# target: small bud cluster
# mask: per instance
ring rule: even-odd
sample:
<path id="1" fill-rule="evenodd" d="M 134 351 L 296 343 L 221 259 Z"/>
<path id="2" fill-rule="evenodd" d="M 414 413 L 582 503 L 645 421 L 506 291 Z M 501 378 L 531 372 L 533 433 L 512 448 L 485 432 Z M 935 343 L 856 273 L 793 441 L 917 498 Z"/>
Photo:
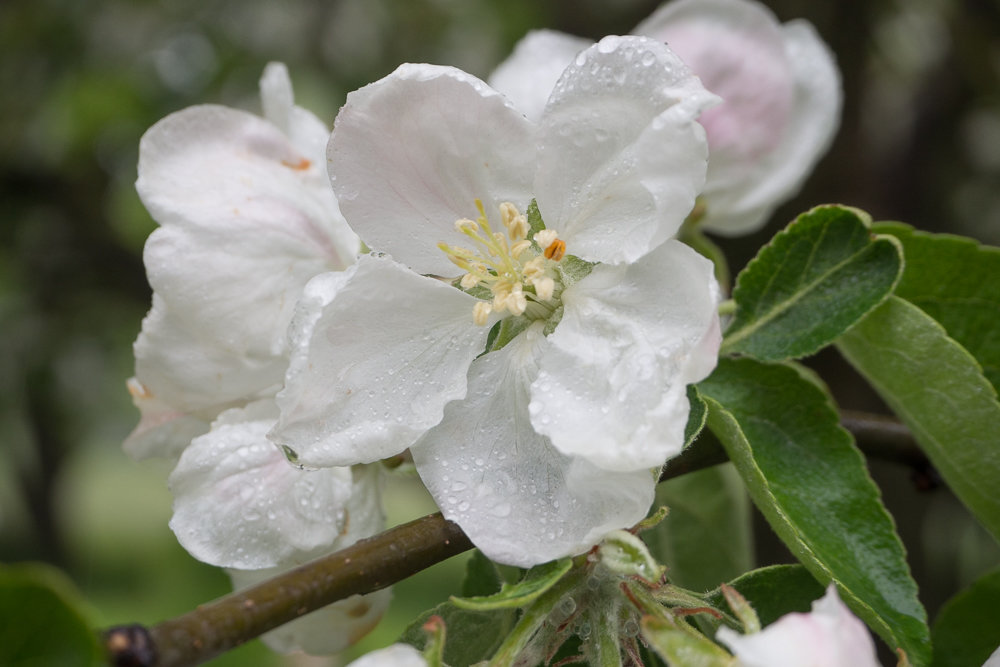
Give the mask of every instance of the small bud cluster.
<path id="1" fill-rule="evenodd" d="M 437 246 L 447 254 L 450 260 L 466 272 L 458 281 L 462 289 L 469 290 L 480 286 L 488 288 L 493 296 L 492 301 L 480 301 L 473 307 L 473 320 L 479 326 L 485 325 L 492 312 L 502 313 L 506 311 L 516 316 L 525 314 L 543 316 L 552 312 L 551 303 L 556 295 L 558 275 L 554 267 L 564 257 L 566 246 L 554 230 L 540 230 L 529 239 L 530 228 L 525 216 L 511 202 L 504 202 L 499 206 L 502 222 L 508 233 L 493 232 L 480 199 L 475 201 L 479 214 L 477 221 L 465 218 L 455 221 L 455 229 L 474 241 L 478 249 L 473 250 L 440 242 Z"/>

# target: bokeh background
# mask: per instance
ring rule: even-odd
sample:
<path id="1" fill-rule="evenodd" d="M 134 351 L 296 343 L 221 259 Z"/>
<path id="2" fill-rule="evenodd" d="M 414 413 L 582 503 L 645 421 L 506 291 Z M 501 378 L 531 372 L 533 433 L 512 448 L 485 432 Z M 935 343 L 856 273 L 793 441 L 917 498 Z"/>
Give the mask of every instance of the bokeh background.
<path id="1" fill-rule="evenodd" d="M 151 299 L 141 260 L 143 242 L 154 226 L 133 190 L 139 137 L 157 119 L 186 106 L 210 102 L 258 111 L 257 82 L 266 62 L 280 59 L 290 67 L 298 102 L 331 123 L 347 92 L 388 73 L 403 61 L 453 64 L 484 78 L 528 29 L 548 27 L 594 38 L 628 31 L 659 4 L 654 0 L 176 0 L 8 0 L 0 4 L 0 562 L 45 561 L 65 569 L 89 600 L 99 623 L 156 622 L 229 591 L 225 575 L 186 556 L 167 527 L 171 504 L 163 465 L 130 462 L 119 446 L 137 419 L 123 384 L 132 371 L 131 346 Z M 843 71 L 845 103 L 842 127 L 832 148 L 798 198 L 781 208 L 766 229 L 745 239 L 720 241 L 737 270 L 794 215 L 820 202 L 842 202 L 931 231 L 958 233 L 1000 245 L 1000 5 L 994 0 L 773 0 L 766 2 L 782 20 L 807 18 L 832 47 Z M 876 463 L 873 469 L 902 532 L 930 611 L 986 567 L 1000 563 L 997 547 L 968 519 L 946 489 L 918 493 L 907 469 Z M 389 643 L 411 617 L 457 590 L 461 559 L 454 559 L 400 585 L 390 616 L 366 647 Z M 880 405 L 832 353 L 813 361 L 829 380 L 842 406 L 877 410 Z M 433 510 L 417 482 L 394 484 L 388 512 L 394 524 Z M 279 658 L 255 642 L 212 663 L 219 665 L 338 664 L 304 657 Z M 763 526 L 757 534 L 760 563 L 788 558 Z"/>

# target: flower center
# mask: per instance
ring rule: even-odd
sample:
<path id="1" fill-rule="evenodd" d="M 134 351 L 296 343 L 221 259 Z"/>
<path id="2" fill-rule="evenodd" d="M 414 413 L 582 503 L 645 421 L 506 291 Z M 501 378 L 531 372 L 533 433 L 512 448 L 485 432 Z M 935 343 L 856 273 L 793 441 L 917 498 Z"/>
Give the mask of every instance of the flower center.
<path id="1" fill-rule="evenodd" d="M 501 203 L 499 209 L 506 234 L 492 230 L 481 200 L 476 199 L 475 203 L 479 213 L 477 220 L 463 218 L 455 222 L 455 229 L 473 241 L 475 250 L 439 242 L 438 247 L 447 254 L 450 260 L 466 272 L 459 280 L 460 287 L 478 297 L 477 291 L 489 290 L 480 294 L 486 299 L 478 302 L 473 309 L 473 320 L 478 325 L 485 325 L 491 312 L 507 312 L 516 316 L 525 315 L 531 319 L 544 319 L 551 315 L 558 305 L 558 297 L 562 290 L 558 265 L 565 255 L 566 245 L 553 230 L 542 229 L 532 234 L 527 218 L 510 202 Z"/>

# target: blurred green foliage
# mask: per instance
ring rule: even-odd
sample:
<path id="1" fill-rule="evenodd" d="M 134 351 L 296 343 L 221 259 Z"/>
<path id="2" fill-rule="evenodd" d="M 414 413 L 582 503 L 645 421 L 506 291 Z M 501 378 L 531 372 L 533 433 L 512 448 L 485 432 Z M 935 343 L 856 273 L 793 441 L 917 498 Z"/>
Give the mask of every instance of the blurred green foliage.
<path id="1" fill-rule="evenodd" d="M 142 243 L 154 226 L 133 191 L 139 138 L 145 129 L 172 111 L 194 104 L 219 103 L 257 111 L 257 79 L 268 60 L 288 63 L 300 103 L 331 123 L 347 92 L 388 73 L 404 60 L 452 64 L 484 77 L 529 28 L 549 27 L 591 37 L 626 32 L 658 4 L 653 0 L 288 0 L 278 3 L 265 0 L 12 0 L 0 4 L 0 373 L 0 562 L 43 560 L 65 568 L 96 609 L 101 623 L 154 622 L 229 591 L 225 575 L 186 556 L 167 528 L 170 506 L 163 465 L 131 463 L 119 445 L 137 419 L 123 385 L 131 370 L 131 345 L 151 298 L 141 263 Z M 748 238 L 721 243 L 737 270 L 780 225 L 815 203 L 840 201 L 932 231 L 953 231 L 1000 244 L 1000 8 L 990 0 L 886 0 L 831 3 L 814 0 L 773 0 L 770 5 L 782 19 L 809 18 L 832 46 L 844 71 L 846 102 L 842 132 L 801 195 L 780 210 L 769 228 Z M 902 526 L 918 575 L 930 581 L 931 608 L 995 560 L 995 546 L 986 546 L 946 491 L 916 498 L 904 471 L 889 470 L 887 483 L 904 497 L 890 506 Z M 388 642 L 420 611 L 458 591 L 460 563 L 445 563 L 399 586 L 391 619 L 366 646 Z M 924 544 L 926 531 L 943 523 L 968 535 L 964 570 Z M 870 393 L 830 369 L 831 360 L 821 355 L 817 363 L 844 405 L 870 407 Z M 401 495 L 390 502 L 390 519 L 399 522 L 431 509 L 416 483 L 399 485 Z M 215 664 L 280 664 L 256 642 Z"/>

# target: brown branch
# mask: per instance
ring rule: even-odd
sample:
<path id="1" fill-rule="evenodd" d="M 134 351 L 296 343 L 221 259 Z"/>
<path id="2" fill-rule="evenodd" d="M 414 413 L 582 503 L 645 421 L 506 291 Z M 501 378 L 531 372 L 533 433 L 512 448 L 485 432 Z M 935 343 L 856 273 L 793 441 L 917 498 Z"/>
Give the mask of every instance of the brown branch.
<path id="1" fill-rule="evenodd" d="M 472 543 L 456 524 L 444 519 L 441 514 L 434 514 L 397 527 L 250 588 L 216 600 L 175 619 L 164 621 L 148 629 L 136 625 L 113 628 L 103 634 L 110 664 L 139 667 L 174 667 L 199 664 L 296 618 L 351 595 L 369 593 L 386 587 L 446 559 L 472 548 Z M 869 456 L 919 467 L 928 465 L 906 428 L 891 418 L 847 411 L 842 422 Z M 665 466 L 660 481 L 726 462 L 725 451 L 707 430 L 691 446 Z"/>

